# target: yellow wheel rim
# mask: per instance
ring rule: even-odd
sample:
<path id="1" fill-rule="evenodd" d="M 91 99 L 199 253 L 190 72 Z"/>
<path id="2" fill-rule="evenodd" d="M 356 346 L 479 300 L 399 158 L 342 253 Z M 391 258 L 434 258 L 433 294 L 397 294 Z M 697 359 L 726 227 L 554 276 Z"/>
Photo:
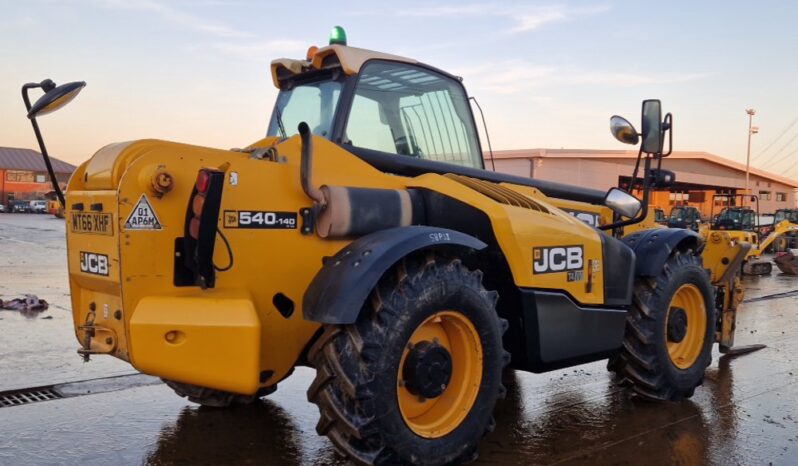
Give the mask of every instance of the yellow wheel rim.
<path id="1" fill-rule="evenodd" d="M 680 369 L 688 369 L 695 363 L 702 351 L 706 335 L 707 319 L 705 304 L 701 291 L 694 284 L 684 284 L 677 290 L 672 299 L 669 306 L 665 324 L 665 333 L 669 356 L 673 364 Z M 669 337 L 668 326 L 672 308 L 678 308 L 684 311 L 686 318 L 686 330 L 683 338 L 679 341 L 672 341 Z"/>
<path id="2" fill-rule="evenodd" d="M 473 324 L 461 313 L 454 311 L 442 311 L 432 315 L 419 325 L 411 336 L 401 358 L 397 376 L 398 384 L 397 393 L 400 412 L 405 422 L 414 433 L 424 438 L 439 438 L 451 432 L 460 425 L 473 406 L 481 386 L 483 355 L 481 341 Z M 441 394 L 435 398 L 425 399 L 410 392 L 403 381 L 403 368 L 413 346 L 425 341 L 434 342 L 447 350 L 451 358 L 451 377 L 448 384 Z"/>

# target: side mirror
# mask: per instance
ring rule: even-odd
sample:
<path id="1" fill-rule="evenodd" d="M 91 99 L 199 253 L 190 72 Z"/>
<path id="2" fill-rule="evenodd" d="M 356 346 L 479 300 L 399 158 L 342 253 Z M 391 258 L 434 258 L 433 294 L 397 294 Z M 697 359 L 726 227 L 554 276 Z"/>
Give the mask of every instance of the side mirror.
<path id="1" fill-rule="evenodd" d="M 610 120 L 610 129 L 613 136 L 619 141 L 626 144 L 636 145 L 639 141 L 639 136 L 633 125 L 626 119 L 617 115 L 613 115 Z"/>
<path id="2" fill-rule="evenodd" d="M 86 82 L 73 82 L 54 87 L 51 80 L 49 82 L 50 86 L 42 86 L 46 91 L 31 107 L 27 115 L 28 118 L 31 119 L 54 112 L 68 103 L 75 98 L 86 85 Z"/>
<path id="3" fill-rule="evenodd" d="M 642 207 L 641 201 L 632 195 L 618 188 L 611 188 L 605 197 L 604 204 L 616 213 L 628 218 L 634 218 L 640 211 Z"/>
<path id="4" fill-rule="evenodd" d="M 663 131 L 662 124 L 661 103 L 659 100 L 644 100 L 642 106 L 642 151 L 651 154 L 657 154 L 662 152 L 663 142 Z"/>

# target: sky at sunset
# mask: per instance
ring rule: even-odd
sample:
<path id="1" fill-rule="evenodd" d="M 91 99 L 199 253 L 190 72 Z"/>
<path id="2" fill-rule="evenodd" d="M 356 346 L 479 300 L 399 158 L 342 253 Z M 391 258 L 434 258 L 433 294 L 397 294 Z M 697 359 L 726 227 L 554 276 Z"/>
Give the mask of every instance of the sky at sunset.
<path id="1" fill-rule="evenodd" d="M 391 2 L 280 2 L 233 0 L 33 0 L 0 2 L 0 146 L 37 148 L 19 93 L 22 83 L 50 78 L 59 83 L 83 79 L 89 84 L 77 100 L 59 112 L 40 119 L 51 154 L 72 163 L 82 162 L 106 143 L 141 138 L 160 138 L 224 148 L 241 147 L 263 136 L 276 93 L 267 66 L 274 57 L 301 58 L 310 44 L 325 45 L 331 26 L 339 24 L 346 29 L 350 45 L 409 56 L 464 77 L 465 86 L 484 108 L 494 149 L 546 148 L 625 149 L 608 132 L 608 117 L 618 112 L 638 124 L 641 99 L 662 98 L 664 109 L 674 114 L 676 150 L 704 150 L 744 163 L 748 120 L 745 108 L 755 108 L 754 166 L 792 177 L 798 174 L 798 2 L 712 1 L 633 2 L 607 1 L 567 2 L 413 1 Z"/>

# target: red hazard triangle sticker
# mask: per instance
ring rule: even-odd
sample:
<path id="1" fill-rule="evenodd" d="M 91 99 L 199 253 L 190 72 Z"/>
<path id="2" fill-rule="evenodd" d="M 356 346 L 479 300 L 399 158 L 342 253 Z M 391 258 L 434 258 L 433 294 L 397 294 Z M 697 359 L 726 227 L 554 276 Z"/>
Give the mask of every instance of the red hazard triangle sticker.
<path id="1" fill-rule="evenodd" d="M 126 220 L 124 227 L 125 230 L 161 230 L 162 226 L 153 208 L 149 202 L 145 194 L 142 194 L 138 202 Z"/>

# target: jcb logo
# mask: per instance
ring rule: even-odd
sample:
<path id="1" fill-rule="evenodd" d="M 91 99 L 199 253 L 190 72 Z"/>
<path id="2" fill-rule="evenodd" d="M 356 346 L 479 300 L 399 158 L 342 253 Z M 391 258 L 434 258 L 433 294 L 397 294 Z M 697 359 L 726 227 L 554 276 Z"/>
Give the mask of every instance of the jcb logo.
<path id="1" fill-rule="evenodd" d="M 80 268 L 81 272 L 98 275 L 107 276 L 109 275 L 108 259 L 108 255 L 99 254 L 88 252 L 80 252 Z"/>
<path id="2" fill-rule="evenodd" d="M 583 246 L 558 246 L 556 247 L 540 247 L 533 248 L 533 270 L 535 274 L 561 272 L 575 270 L 581 270 L 584 264 L 583 253 Z"/>

